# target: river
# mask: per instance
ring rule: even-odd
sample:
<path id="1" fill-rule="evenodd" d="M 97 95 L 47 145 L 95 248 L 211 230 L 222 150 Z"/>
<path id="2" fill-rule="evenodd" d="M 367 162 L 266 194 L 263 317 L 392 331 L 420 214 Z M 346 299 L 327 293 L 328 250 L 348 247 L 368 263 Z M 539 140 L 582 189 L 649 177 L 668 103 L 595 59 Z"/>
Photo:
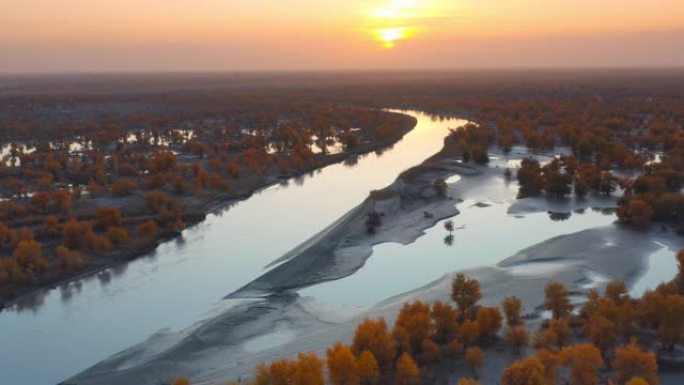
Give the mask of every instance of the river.
<path id="1" fill-rule="evenodd" d="M 201 318 L 223 297 L 262 274 L 264 266 L 318 232 L 362 201 L 371 190 L 381 188 L 393 182 L 400 172 L 419 163 L 439 150 L 449 129 L 464 124 L 464 120 L 454 119 L 438 121 L 420 112 L 408 112 L 418 120 L 416 127 L 392 147 L 381 154 L 373 153 L 359 158 L 355 165 L 334 164 L 307 176 L 261 190 L 248 199 L 237 203 L 220 213 L 210 215 L 200 224 L 183 232 L 182 241 L 171 241 L 160 246 L 155 252 L 124 265 L 109 269 L 97 275 L 37 294 L 30 299 L 30 306 L 6 309 L 0 313 L 0 370 L 4 383 L 27 385 L 54 384 L 143 339 L 162 328 L 182 328 Z"/>
<path id="2" fill-rule="evenodd" d="M 181 239 L 162 244 L 155 252 L 127 264 L 111 268 L 96 275 L 36 294 L 28 305 L 11 307 L 0 313 L 0 372 L 6 384 L 36 385 L 55 384 L 165 328 L 181 329 L 208 315 L 218 304 L 227 305 L 221 298 L 263 274 L 267 264 L 284 254 L 336 220 L 361 202 L 371 190 L 388 186 L 404 170 L 419 163 L 439 150 L 449 129 L 467 123 L 459 119 L 435 120 L 421 112 L 407 111 L 418 120 L 416 127 L 390 149 L 358 158 L 356 163 L 331 165 L 304 177 L 263 189 L 249 198 L 208 217 L 200 224 L 184 231 Z M 569 216 L 551 217 L 546 212 L 521 215 L 508 214 L 518 186 L 498 178 L 477 192 L 477 198 L 456 203 L 461 213 L 453 219 L 457 227 L 465 225 L 463 229 L 454 231 L 453 245 L 445 245 L 444 238 L 447 234 L 442 222 L 427 231 L 425 235 L 409 245 L 383 244 L 375 246 L 373 255 L 362 269 L 349 277 L 303 289 L 299 294 L 316 297 L 320 301 L 365 307 L 393 295 L 420 287 L 450 271 L 481 265 L 492 265 L 521 249 L 555 236 L 610 224 L 616 218 L 599 210 L 578 211 Z M 669 268 L 656 270 L 646 276 L 656 280 L 668 272 Z M 650 278 L 639 282 L 638 291 L 652 285 Z M 498 159 L 494 164 L 504 168 L 511 159 Z M 500 234 L 493 242 L 490 234 Z M 459 183 L 456 177 L 449 182 Z"/>

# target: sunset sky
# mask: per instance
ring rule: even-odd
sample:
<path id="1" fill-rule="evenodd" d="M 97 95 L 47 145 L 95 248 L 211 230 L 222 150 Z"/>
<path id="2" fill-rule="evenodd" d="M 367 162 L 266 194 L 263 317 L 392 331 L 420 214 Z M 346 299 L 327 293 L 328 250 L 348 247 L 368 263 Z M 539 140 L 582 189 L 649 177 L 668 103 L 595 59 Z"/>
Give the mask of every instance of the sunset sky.
<path id="1" fill-rule="evenodd" d="M 684 0 L 545 0 L 393 0 L 364 1 L 354 0 L 43 0 L 1 0 L 0 5 L 0 72 L 76 72 L 307 69 L 537 67 L 607 67 L 684 66 Z"/>

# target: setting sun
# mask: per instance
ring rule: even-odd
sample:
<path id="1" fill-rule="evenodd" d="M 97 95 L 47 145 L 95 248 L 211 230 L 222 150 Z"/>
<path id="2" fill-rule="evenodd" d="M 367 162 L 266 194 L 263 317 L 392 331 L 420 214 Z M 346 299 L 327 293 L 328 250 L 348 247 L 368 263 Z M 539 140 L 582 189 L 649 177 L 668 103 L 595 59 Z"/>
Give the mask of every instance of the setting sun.
<path id="1" fill-rule="evenodd" d="M 368 13 L 368 17 L 372 32 L 375 36 L 376 40 L 380 42 L 384 48 L 393 48 L 396 42 L 410 38 L 415 34 L 416 26 L 414 25 L 415 19 L 421 16 L 425 12 L 426 6 L 425 4 L 419 7 L 416 1 L 408 0 L 395 0 L 381 7 L 370 9 Z"/>
<path id="2" fill-rule="evenodd" d="M 398 27 L 394 28 L 386 28 L 374 30 L 377 35 L 377 39 L 382 43 L 385 48 L 394 48 L 395 42 L 409 38 L 412 34 L 412 29 L 405 27 Z"/>

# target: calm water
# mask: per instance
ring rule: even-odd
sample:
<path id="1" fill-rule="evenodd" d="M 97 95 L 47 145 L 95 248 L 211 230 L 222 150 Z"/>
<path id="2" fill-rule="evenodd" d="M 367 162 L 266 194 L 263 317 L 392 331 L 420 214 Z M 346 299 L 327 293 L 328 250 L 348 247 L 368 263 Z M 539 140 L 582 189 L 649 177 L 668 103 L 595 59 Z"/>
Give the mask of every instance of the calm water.
<path id="1" fill-rule="evenodd" d="M 173 241 L 160 246 L 156 253 L 99 275 L 73 283 L 67 287 L 47 291 L 34 299 L 34 306 L 20 310 L 12 309 L 0 312 L 0 372 L 6 384 L 37 385 L 52 384 L 64 379 L 166 327 L 181 328 L 201 318 L 219 299 L 262 274 L 264 266 L 316 233 L 362 201 L 372 189 L 381 188 L 393 182 L 401 171 L 420 162 L 440 149 L 448 129 L 464 124 L 463 120 L 434 121 L 428 116 L 418 112 L 409 112 L 418 119 L 418 125 L 390 150 L 381 155 L 371 154 L 360 159 L 354 167 L 339 164 L 327 167 L 313 176 L 290 181 L 289 186 L 273 186 L 232 207 L 221 215 L 211 215 L 201 224 L 184 232 L 184 242 Z"/>
<path id="2" fill-rule="evenodd" d="M 466 227 L 453 233 L 453 242 L 450 246 L 445 243 L 445 237 L 449 234 L 444 228 L 442 221 L 427 231 L 425 235 L 408 245 L 388 243 L 375 246 L 371 257 L 363 267 L 353 275 L 340 280 L 325 283 L 302 290 L 301 295 L 314 297 L 318 300 L 357 306 L 368 306 L 394 295 L 419 288 L 441 277 L 448 272 L 480 266 L 493 265 L 525 248 L 550 238 L 612 223 L 616 219 L 613 214 L 607 215 L 588 209 L 582 214 L 575 213 L 565 220 L 554 222 L 547 213 L 528 214 L 523 217 L 507 214 L 508 201 L 498 202 L 488 201 L 485 196 L 479 201 L 490 203 L 489 207 L 478 207 L 472 199 L 456 205 L 462 213 L 452 219 L 455 227 Z M 517 187 L 507 186 L 501 178 L 501 190 L 508 188 L 517 192 Z"/>
<path id="3" fill-rule="evenodd" d="M 641 297 L 648 289 L 654 289 L 659 283 L 669 281 L 674 278 L 678 270 L 677 261 L 675 257 L 677 251 L 670 248 L 666 245 L 656 241 L 653 241 L 661 247 L 649 256 L 648 261 L 648 268 L 630 289 L 630 295 L 634 297 Z"/>

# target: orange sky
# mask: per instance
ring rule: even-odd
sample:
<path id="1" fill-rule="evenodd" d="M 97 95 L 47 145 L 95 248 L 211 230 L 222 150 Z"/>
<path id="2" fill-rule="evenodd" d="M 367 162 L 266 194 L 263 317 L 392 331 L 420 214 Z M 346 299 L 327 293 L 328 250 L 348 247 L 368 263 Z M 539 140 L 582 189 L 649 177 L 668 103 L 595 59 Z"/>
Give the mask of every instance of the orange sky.
<path id="1" fill-rule="evenodd" d="M 60 72 L 287 69 L 504 67 L 643 66 L 684 66 L 684 0 L 579 0 L 571 1 L 549 0 L 381 0 L 377 1 L 337 0 L 7 0 L 0 2 L 0 72 Z"/>

